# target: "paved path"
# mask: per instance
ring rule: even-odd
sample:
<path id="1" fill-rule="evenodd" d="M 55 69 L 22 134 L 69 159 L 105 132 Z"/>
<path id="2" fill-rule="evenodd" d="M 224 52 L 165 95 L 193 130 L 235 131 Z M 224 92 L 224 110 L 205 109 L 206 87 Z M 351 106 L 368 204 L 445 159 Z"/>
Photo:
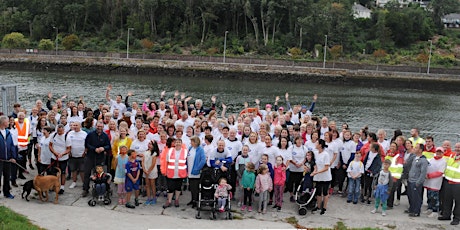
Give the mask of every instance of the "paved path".
<path id="1" fill-rule="evenodd" d="M 425 215 L 417 218 L 411 218 L 402 212 L 407 205 L 407 198 L 403 195 L 401 205 L 392 210 L 387 211 L 388 215 L 384 217 L 379 214 L 371 214 L 372 206 L 361 204 L 354 205 L 345 203 L 345 199 L 336 195 L 332 196 L 326 215 L 313 214 L 309 213 L 305 216 L 298 216 L 297 211 L 298 206 L 294 203 L 286 202 L 281 212 L 276 212 L 269 208 L 269 212 L 263 215 L 256 212 L 248 213 L 242 213 L 233 203 L 234 214 L 236 219 L 231 221 L 225 220 L 223 215 L 218 218 L 221 220 L 209 220 L 209 214 L 203 213 L 203 219 L 199 220 L 195 219 L 195 210 L 185 205 L 190 199 L 190 192 L 186 191 L 181 199 L 181 204 L 179 208 L 172 207 L 165 210 L 161 207 L 166 198 L 160 197 L 157 206 L 146 206 L 142 204 L 135 209 L 129 209 L 123 206 L 117 205 L 117 199 L 114 197 L 112 205 L 91 207 L 87 205 L 88 198 L 80 197 L 82 186 L 80 182 L 75 189 L 68 189 L 69 182 L 67 182 L 65 194 L 60 196 L 58 205 L 53 205 L 54 195 L 52 192 L 49 203 L 41 203 L 33 194 L 30 202 L 21 199 L 22 187 L 13 189 L 13 194 L 17 197 L 13 200 L 9 200 L 0 195 L 0 205 L 4 205 L 23 215 L 27 216 L 33 223 L 47 229 L 72 229 L 85 229 L 97 226 L 97 229 L 137 229 L 160 228 L 250 228 L 295 228 L 285 219 L 295 217 L 301 227 L 326 227 L 331 228 L 340 221 L 348 227 L 375 227 L 383 229 L 456 229 L 447 222 L 441 222 L 434 218 L 430 218 Z M 22 184 L 27 180 L 19 180 L 18 184 Z M 289 201 L 288 193 L 283 200 Z M 142 203 L 146 198 L 140 197 Z M 32 174 L 27 176 L 32 179 Z"/>

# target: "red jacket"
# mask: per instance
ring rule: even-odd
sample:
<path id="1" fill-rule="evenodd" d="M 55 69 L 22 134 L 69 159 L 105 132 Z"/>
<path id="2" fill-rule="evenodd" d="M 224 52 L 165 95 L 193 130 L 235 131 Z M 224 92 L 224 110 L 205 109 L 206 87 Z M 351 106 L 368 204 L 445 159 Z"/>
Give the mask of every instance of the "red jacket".
<path id="1" fill-rule="evenodd" d="M 274 166 L 274 185 L 284 185 L 286 180 L 286 167 L 283 163 L 280 167 Z"/>

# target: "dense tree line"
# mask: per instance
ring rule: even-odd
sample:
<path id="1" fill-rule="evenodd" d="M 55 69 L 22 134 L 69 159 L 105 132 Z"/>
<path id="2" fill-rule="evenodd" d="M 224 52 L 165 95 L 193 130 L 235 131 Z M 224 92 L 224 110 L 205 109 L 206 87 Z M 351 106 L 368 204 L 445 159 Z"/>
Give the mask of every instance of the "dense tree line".
<path id="1" fill-rule="evenodd" d="M 236 54 L 256 51 L 262 54 L 285 53 L 290 48 L 295 47 L 305 50 L 311 51 L 319 44 L 323 44 L 327 34 L 329 47 L 340 46 L 343 53 L 350 54 L 365 51 L 370 53 L 381 48 L 389 52 L 394 49 L 408 46 L 417 41 L 428 41 L 434 34 L 443 33 L 442 16 L 459 10 L 459 0 L 432 0 L 427 11 L 416 4 L 401 8 L 397 3 L 391 2 L 384 8 L 375 8 L 374 1 L 360 0 L 362 4 L 373 9 L 372 19 L 354 19 L 352 10 L 353 0 L 1 0 L 0 5 L 0 36 L 15 32 L 23 33 L 33 44 L 45 38 L 54 41 L 57 30 L 61 38 L 71 34 L 77 35 L 82 42 L 78 44 L 81 49 L 98 50 L 121 49 L 126 46 L 127 28 L 134 28 L 131 35 L 139 48 L 156 49 L 151 44 L 188 47 L 199 47 L 203 50 L 215 48 L 219 53 L 227 30 L 229 51 Z"/>

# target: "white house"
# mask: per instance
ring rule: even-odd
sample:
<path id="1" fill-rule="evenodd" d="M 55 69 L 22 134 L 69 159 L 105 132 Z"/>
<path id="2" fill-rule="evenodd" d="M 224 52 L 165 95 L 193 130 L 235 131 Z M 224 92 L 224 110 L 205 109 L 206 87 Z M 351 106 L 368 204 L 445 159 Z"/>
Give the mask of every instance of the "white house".
<path id="1" fill-rule="evenodd" d="M 360 4 L 358 4 L 355 2 L 352 8 L 353 12 L 353 15 L 355 19 L 358 18 L 371 18 L 371 10 L 365 7 Z"/>
<path id="2" fill-rule="evenodd" d="M 448 14 L 442 17 L 442 22 L 444 23 L 445 27 L 452 27 L 459 28 L 460 26 L 460 14 L 458 13 L 451 13 L 453 14 Z"/>

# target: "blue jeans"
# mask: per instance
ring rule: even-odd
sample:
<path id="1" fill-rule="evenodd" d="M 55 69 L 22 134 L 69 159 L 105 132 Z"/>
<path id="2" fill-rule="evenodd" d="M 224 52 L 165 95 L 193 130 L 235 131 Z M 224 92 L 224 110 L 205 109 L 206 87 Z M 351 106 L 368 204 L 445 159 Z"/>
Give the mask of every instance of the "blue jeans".
<path id="1" fill-rule="evenodd" d="M 438 212 L 439 208 L 439 191 L 427 190 L 428 208 L 429 209 L 430 209 L 434 212 Z"/>
<path id="2" fill-rule="evenodd" d="M 106 191 L 106 184 L 104 183 L 100 184 L 96 184 L 95 186 L 96 192 L 98 196 L 102 196 L 105 195 Z"/>
<path id="3" fill-rule="evenodd" d="M 358 199 L 360 195 L 360 184 L 361 179 L 360 177 L 355 179 L 353 179 L 349 177 L 348 180 L 348 201 L 358 202 Z"/>

